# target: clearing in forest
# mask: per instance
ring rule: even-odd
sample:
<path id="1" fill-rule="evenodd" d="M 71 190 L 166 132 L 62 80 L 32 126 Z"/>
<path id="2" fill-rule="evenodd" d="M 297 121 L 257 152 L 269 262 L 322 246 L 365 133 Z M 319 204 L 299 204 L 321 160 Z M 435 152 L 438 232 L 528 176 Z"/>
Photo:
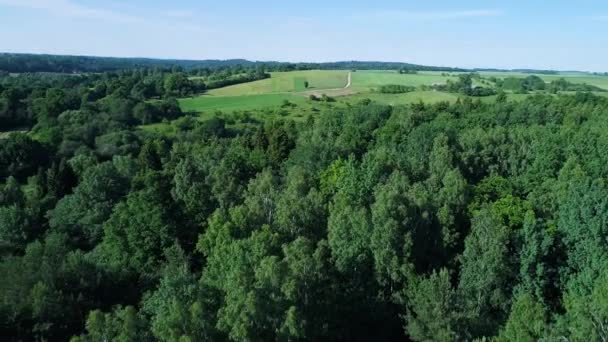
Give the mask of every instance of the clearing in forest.
<path id="1" fill-rule="evenodd" d="M 271 73 L 271 78 L 252 82 L 235 85 L 209 91 L 206 95 L 219 96 L 233 96 L 252 95 L 276 93 L 281 93 L 300 92 L 308 89 L 312 90 L 333 89 L 343 87 L 347 83 L 348 71 L 338 70 L 339 71 L 327 70 L 309 70 L 305 71 L 281 72 L 275 72 Z M 306 82 L 308 82 L 308 88 L 304 87 Z"/>

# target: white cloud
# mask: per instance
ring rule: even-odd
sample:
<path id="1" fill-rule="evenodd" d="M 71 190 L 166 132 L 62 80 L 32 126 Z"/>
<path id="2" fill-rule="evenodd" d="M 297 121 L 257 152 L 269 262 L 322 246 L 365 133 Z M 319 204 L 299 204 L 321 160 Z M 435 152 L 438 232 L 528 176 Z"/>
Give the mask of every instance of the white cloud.
<path id="1" fill-rule="evenodd" d="M 0 0 L 0 5 L 45 11 L 53 14 L 54 15 L 81 18 L 104 20 L 105 21 L 134 22 L 140 20 L 136 17 L 104 9 L 90 7 L 78 4 L 68 0 Z"/>
<path id="2" fill-rule="evenodd" d="M 490 9 L 482 9 L 478 10 L 448 11 L 418 11 L 396 10 L 389 10 L 373 12 L 371 14 L 361 15 L 356 15 L 357 18 L 373 18 L 389 20 L 411 20 L 424 21 L 443 20 L 467 18 L 482 17 L 490 17 L 499 16 L 503 14 L 502 10 Z"/>

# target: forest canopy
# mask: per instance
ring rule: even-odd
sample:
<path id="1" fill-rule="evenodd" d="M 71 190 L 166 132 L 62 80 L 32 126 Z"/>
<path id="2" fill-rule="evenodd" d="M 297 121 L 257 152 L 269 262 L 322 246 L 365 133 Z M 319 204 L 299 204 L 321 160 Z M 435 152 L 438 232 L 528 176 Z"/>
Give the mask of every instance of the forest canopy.
<path id="1" fill-rule="evenodd" d="M 393 341 L 458 341 L 484 338 L 499 341 L 568 340 L 606 340 L 608 316 L 608 154 L 608 99 L 588 92 L 532 95 L 516 102 L 501 96 L 483 102 L 465 95 L 474 91 L 470 74 L 446 86 L 463 95 L 457 101 L 390 106 L 366 100 L 350 106 L 327 108 L 300 121 L 275 115 L 256 120 L 243 116 L 219 116 L 197 121 L 182 111 L 176 98 L 206 89 L 213 81 L 265 76 L 266 68 L 232 68 L 168 69 L 159 68 L 77 75 L 26 74 L 0 77 L 0 127 L 8 133 L 0 135 L 0 331 L 5 340 L 138 341 Z M 173 120 L 180 123 L 174 136 L 143 130 L 139 126 Z M 529 78 L 526 86 L 540 87 L 539 81 Z"/>
<path id="2" fill-rule="evenodd" d="M 0 53 L 0 71 L 15 73 L 40 72 L 65 73 L 107 72 L 142 68 L 181 68 L 185 70 L 207 68 L 214 69 L 236 67 L 263 67 L 269 70 L 284 71 L 321 69 L 326 70 L 334 70 L 339 69 L 343 70 L 358 69 L 376 70 L 429 71 L 465 71 L 465 69 L 437 66 L 426 66 L 407 63 L 368 61 L 370 62 L 350 61 L 323 63 L 294 63 L 270 61 L 251 61 L 242 59 L 220 60 L 186 60 L 139 58 L 126 58 L 82 56 L 40 55 L 30 54 Z"/>

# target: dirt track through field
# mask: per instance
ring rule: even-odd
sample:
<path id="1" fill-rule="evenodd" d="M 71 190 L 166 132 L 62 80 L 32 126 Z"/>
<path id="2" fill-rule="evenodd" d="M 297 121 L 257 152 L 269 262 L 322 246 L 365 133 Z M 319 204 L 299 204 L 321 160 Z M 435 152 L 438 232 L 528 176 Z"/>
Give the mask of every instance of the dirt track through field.
<path id="1" fill-rule="evenodd" d="M 348 89 L 351 85 L 352 77 L 352 72 L 349 72 L 348 75 L 348 80 L 346 86 L 345 85 L 344 89 Z"/>
<path id="2" fill-rule="evenodd" d="M 350 95 L 356 93 L 356 92 L 349 89 L 352 84 L 352 72 L 349 72 L 347 78 L 347 84 L 342 88 L 329 89 L 317 90 L 308 91 L 300 93 L 301 94 L 307 96 L 313 95 L 319 97 L 323 95 L 332 96 L 336 97 L 337 96 L 343 96 Z"/>

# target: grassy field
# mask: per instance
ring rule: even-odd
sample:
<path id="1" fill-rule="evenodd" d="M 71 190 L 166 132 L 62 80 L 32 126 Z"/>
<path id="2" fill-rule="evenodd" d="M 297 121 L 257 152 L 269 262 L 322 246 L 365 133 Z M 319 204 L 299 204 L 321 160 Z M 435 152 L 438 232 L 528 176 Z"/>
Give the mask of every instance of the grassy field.
<path id="1" fill-rule="evenodd" d="M 429 103 L 434 103 L 444 101 L 454 102 L 460 97 L 456 94 L 432 91 L 415 91 L 410 93 L 400 94 L 363 93 L 360 93 L 339 99 L 346 102 L 356 102 L 363 99 L 369 99 L 381 104 L 394 105 L 403 105 L 422 101 Z"/>
<path id="2" fill-rule="evenodd" d="M 306 90 L 305 86 L 305 82 L 309 83 L 309 90 L 314 89 L 314 90 L 340 88 L 345 86 L 347 82 L 348 71 L 329 71 L 311 70 L 309 71 L 279 72 L 271 73 L 271 78 L 212 90 L 208 92 L 209 95 L 218 96 L 236 96 L 281 93 L 300 92 Z"/>
<path id="3" fill-rule="evenodd" d="M 305 97 L 287 93 L 280 93 L 274 94 L 269 94 L 248 95 L 236 96 L 224 96 L 206 95 L 190 98 L 180 99 L 179 102 L 183 111 L 190 112 L 228 111 L 247 110 L 251 110 L 260 108 L 280 106 L 285 100 L 294 103 L 302 103 L 307 100 Z"/>
<path id="4" fill-rule="evenodd" d="M 418 87 L 422 85 L 431 85 L 435 83 L 444 83 L 449 79 L 455 79 L 455 77 L 444 76 L 439 72 L 425 72 L 417 74 L 399 74 L 398 72 L 376 71 L 358 71 L 352 73 L 352 89 L 359 91 L 368 91 L 374 88 L 377 88 L 383 85 L 392 84 L 411 86 Z"/>
<path id="5" fill-rule="evenodd" d="M 558 73 L 560 74 L 553 75 L 535 74 L 547 82 L 549 82 L 563 78 L 573 83 L 577 83 L 581 84 L 584 83 L 602 88 L 608 90 L 608 77 L 582 73 Z M 489 77 L 506 78 L 508 77 L 523 78 L 530 76 L 531 74 L 527 73 L 511 72 L 481 72 L 480 75 L 487 78 Z"/>
<path id="6" fill-rule="evenodd" d="M 446 82 L 457 78 L 458 73 L 428 72 L 420 72 L 416 74 L 400 74 L 396 71 L 376 70 L 361 70 L 351 72 L 351 86 L 347 89 L 343 89 L 347 83 L 349 71 L 345 70 L 334 71 L 316 70 L 307 71 L 279 72 L 271 73 L 271 78 L 212 90 L 200 96 L 180 99 L 179 103 L 184 111 L 196 113 L 200 120 L 205 120 L 219 113 L 248 112 L 254 116 L 277 115 L 288 116 L 294 119 L 301 119 L 326 107 L 339 107 L 358 102 L 363 99 L 370 99 L 381 104 L 396 105 L 403 105 L 421 101 L 431 103 L 442 101 L 454 102 L 463 95 L 434 91 L 418 91 L 402 94 L 382 94 L 374 91 L 382 85 L 393 84 L 417 87 Z M 608 77 L 581 73 L 565 73 L 556 75 L 537 75 L 549 82 L 563 77 L 573 83 L 584 83 L 600 87 L 608 90 Z M 513 77 L 524 78 L 531 74 L 512 72 L 480 72 L 483 78 L 493 77 L 502 78 Z M 168 134 L 176 132 L 171 125 L 163 123 L 141 127 L 146 130 Z M 312 94 L 318 96 L 325 94 L 336 97 L 337 102 L 330 104 L 312 101 L 308 97 Z M 528 95 L 508 94 L 511 100 L 522 100 Z M 482 101 L 495 101 L 495 96 L 481 98 Z M 607 97 L 608 93 L 597 93 Z"/>
<path id="7" fill-rule="evenodd" d="M 374 91 L 382 85 L 393 84 L 417 87 L 446 82 L 457 78 L 457 73 L 421 72 L 417 74 L 400 74 L 395 71 L 368 70 L 351 72 L 351 86 L 347 89 L 343 89 L 347 83 L 349 71 L 330 71 L 312 70 L 310 71 L 281 72 L 271 73 L 271 78 L 212 90 L 205 94 L 179 100 L 182 110 L 197 115 L 199 120 L 206 120 L 222 113 L 247 113 L 253 117 L 280 116 L 287 116 L 295 120 L 302 120 L 310 115 L 314 115 L 328 108 L 340 108 L 367 98 L 380 104 L 393 105 L 405 105 L 417 102 L 435 103 L 442 101 L 454 102 L 463 95 L 436 91 L 417 91 L 401 94 L 384 94 Z M 553 75 L 538 75 L 547 82 L 563 77 L 574 83 L 585 83 L 608 89 L 608 77 L 576 73 Z M 176 127 L 169 123 L 158 123 L 158 124 L 142 126 L 142 130 L 167 135 L 176 135 Z M 525 78 L 531 74 L 508 72 L 481 72 L 482 77 L 486 78 L 494 76 L 498 78 L 515 77 Z M 310 93 L 318 96 L 325 94 L 335 97 L 336 102 L 328 103 L 309 100 Z M 520 94 L 507 94 L 510 100 L 524 100 L 528 95 Z M 494 101 L 496 96 L 480 97 L 483 102 Z M 607 97 L 608 93 L 597 93 Z"/>
<path id="8" fill-rule="evenodd" d="M 439 73 L 424 73 L 413 75 L 402 75 L 393 71 L 362 71 L 352 72 L 352 84 L 348 90 L 342 89 L 347 83 L 348 71 L 329 71 L 314 70 L 310 71 L 278 72 L 271 74 L 271 78 L 212 90 L 205 94 L 190 98 L 181 99 L 180 104 L 184 111 L 208 114 L 209 111 L 235 111 L 252 110 L 280 106 L 285 101 L 301 105 L 307 102 L 307 98 L 310 93 L 317 95 L 326 93 L 331 96 L 350 94 L 356 94 L 340 98 L 352 102 L 365 97 L 377 99 L 380 103 L 403 104 L 421 100 L 433 102 L 444 100 L 453 100 L 458 97 L 453 95 L 433 92 L 417 92 L 409 94 L 391 95 L 371 93 L 373 89 L 385 84 L 398 84 L 414 86 L 429 85 L 436 83 L 444 83 L 452 77 L 443 76 Z M 309 86 L 304 86 L 307 81 Z"/>

